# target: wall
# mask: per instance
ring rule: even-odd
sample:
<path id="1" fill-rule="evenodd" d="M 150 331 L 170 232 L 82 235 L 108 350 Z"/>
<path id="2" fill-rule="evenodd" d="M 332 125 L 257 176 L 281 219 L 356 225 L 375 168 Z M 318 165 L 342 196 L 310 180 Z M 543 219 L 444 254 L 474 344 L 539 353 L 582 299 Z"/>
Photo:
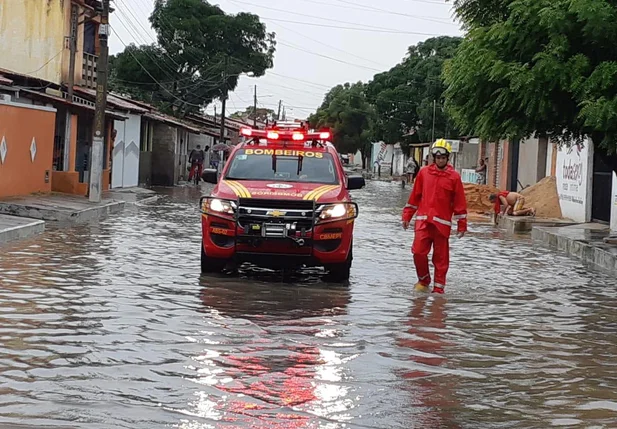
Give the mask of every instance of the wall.
<path id="1" fill-rule="evenodd" d="M 522 139 L 520 142 L 518 169 L 518 180 L 521 184 L 516 184 L 518 192 L 522 189 L 533 185 L 538 182 L 538 166 L 541 161 L 543 167 L 545 167 L 546 162 L 539 160 L 539 139 L 534 137 L 526 139 Z"/>
<path id="2" fill-rule="evenodd" d="M 557 162 L 556 171 L 557 187 L 563 216 L 578 222 L 588 222 L 591 218 L 591 190 L 592 180 L 590 179 L 593 169 L 593 147 L 590 141 L 586 139 L 581 146 L 563 147 L 559 148 L 557 152 Z"/>
<path id="3" fill-rule="evenodd" d="M 612 232 L 617 233 L 617 174 L 613 173 L 612 194 L 611 216 L 610 227 Z"/>
<path id="4" fill-rule="evenodd" d="M 66 0 L 1 0 L 0 5 L 0 68 L 35 77 L 57 84 L 61 83 L 64 56 L 68 56 L 68 51 L 65 47 L 64 39 L 66 30 L 65 23 L 66 12 L 70 9 Z"/>
<path id="5" fill-rule="evenodd" d="M 176 128 L 175 162 L 177 168 L 175 168 L 175 176 L 174 183 L 178 183 L 180 181 L 188 178 L 189 171 L 188 168 L 188 146 L 190 143 L 190 133 L 187 131 L 182 129 Z"/>
<path id="6" fill-rule="evenodd" d="M 496 187 L 497 181 L 497 144 L 493 142 L 487 143 L 486 156 L 488 158 L 487 171 L 487 185 Z"/>
<path id="7" fill-rule="evenodd" d="M 557 151 L 556 145 L 550 142 L 547 146 L 547 155 L 545 165 L 545 176 L 547 177 L 554 176 L 555 174 L 554 158 Z"/>
<path id="8" fill-rule="evenodd" d="M 478 164 L 479 156 L 479 145 L 471 143 L 461 142 L 459 145 L 459 152 L 455 153 L 453 159 L 456 170 L 460 173 L 463 169 L 475 169 Z"/>
<path id="9" fill-rule="evenodd" d="M 153 135 L 152 162 L 151 166 L 152 176 L 151 184 L 155 186 L 174 186 L 176 174 L 175 163 L 176 163 L 174 150 L 175 150 L 177 134 L 176 128 L 160 123 L 155 123 Z"/>
<path id="10" fill-rule="evenodd" d="M 53 160 L 54 135 L 56 110 L 48 107 L 21 105 L 16 103 L 0 102 L 0 143 L 6 150 L 0 148 L 0 153 L 5 152 L 4 162 L 0 161 L 0 197 L 23 195 L 39 192 L 47 193 L 51 191 L 51 173 Z M 33 140 L 36 152 L 33 160 L 31 152 Z"/>

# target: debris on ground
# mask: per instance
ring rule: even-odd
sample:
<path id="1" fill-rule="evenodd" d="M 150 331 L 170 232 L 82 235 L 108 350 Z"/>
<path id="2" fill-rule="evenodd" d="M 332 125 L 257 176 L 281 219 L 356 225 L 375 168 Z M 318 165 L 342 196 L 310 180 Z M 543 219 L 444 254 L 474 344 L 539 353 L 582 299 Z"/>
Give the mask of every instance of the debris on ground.
<path id="1" fill-rule="evenodd" d="M 500 192 L 497 188 L 487 185 L 481 185 L 470 183 L 464 183 L 464 187 L 466 196 L 468 213 L 492 215 L 494 204 L 490 202 L 489 197 L 491 194 Z"/>
<path id="2" fill-rule="evenodd" d="M 541 218 L 554 218 L 558 219 L 562 218 L 562 214 L 557 189 L 557 182 L 555 177 L 546 177 L 534 185 L 520 192 L 525 198 L 525 207 L 533 207 L 536 211 L 536 217 Z"/>

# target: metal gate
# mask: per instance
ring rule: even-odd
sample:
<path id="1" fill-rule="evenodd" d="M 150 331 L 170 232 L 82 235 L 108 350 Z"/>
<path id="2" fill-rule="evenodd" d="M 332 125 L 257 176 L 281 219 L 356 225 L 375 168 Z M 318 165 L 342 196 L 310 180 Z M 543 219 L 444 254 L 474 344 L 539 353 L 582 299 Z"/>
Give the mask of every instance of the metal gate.
<path id="1" fill-rule="evenodd" d="M 613 172 L 606 164 L 599 153 L 594 151 L 592 201 L 592 219 L 596 221 L 606 222 L 610 222 L 611 213 L 612 189 L 612 184 Z"/>

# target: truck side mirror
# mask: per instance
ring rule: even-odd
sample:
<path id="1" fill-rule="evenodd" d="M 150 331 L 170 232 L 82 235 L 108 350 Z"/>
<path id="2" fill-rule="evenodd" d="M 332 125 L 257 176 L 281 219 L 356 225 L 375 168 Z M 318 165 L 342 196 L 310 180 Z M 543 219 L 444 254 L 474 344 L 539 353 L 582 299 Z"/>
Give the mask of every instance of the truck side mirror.
<path id="1" fill-rule="evenodd" d="M 202 173 L 202 179 L 207 183 L 215 184 L 215 186 L 218 182 L 218 173 L 217 169 L 204 169 Z"/>
<path id="2" fill-rule="evenodd" d="M 347 189 L 350 190 L 356 190 L 364 188 L 366 184 L 363 176 L 359 176 L 355 175 L 357 176 L 348 176 L 347 179 Z"/>

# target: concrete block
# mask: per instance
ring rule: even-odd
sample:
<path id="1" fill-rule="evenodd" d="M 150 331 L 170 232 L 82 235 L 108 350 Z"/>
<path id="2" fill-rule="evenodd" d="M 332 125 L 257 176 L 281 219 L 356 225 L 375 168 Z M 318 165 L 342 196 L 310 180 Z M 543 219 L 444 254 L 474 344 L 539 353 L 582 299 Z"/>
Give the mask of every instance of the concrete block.
<path id="1" fill-rule="evenodd" d="M 551 219 L 537 218 L 525 216 L 518 217 L 514 216 L 500 216 L 499 223 L 500 228 L 506 231 L 506 233 L 511 234 L 530 233 L 535 226 L 551 227 L 572 225 L 574 223 L 568 220 L 560 219 Z"/>
<path id="2" fill-rule="evenodd" d="M 576 258 L 602 271 L 617 275 L 617 246 L 605 243 L 604 239 L 609 233 L 605 226 L 597 224 L 580 224 L 561 227 L 538 227 L 534 226 L 532 230 L 532 239 L 534 243 L 541 244 L 553 249 L 557 250 Z"/>
<path id="3" fill-rule="evenodd" d="M 40 233 L 44 232 L 45 228 L 45 222 L 41 220 L 26 218 L 4 215 L 0 215 L 0 244 L 15 240 L 24 239 Z"/>

